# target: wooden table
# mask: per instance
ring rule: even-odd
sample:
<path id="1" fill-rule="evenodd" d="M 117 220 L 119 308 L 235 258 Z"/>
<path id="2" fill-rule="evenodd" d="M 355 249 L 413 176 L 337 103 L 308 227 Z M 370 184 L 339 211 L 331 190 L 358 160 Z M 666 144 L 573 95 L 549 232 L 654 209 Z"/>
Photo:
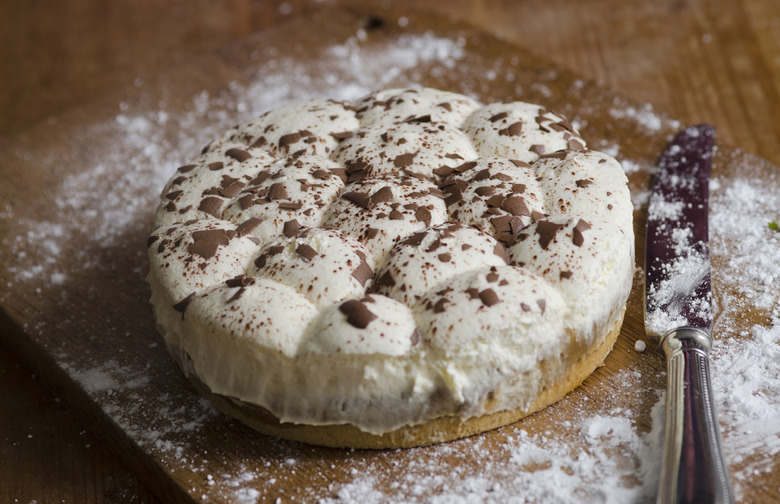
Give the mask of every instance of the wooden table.
<path id="1" fill-rule="evenodd" d="M 463 19 L 588 78 L 592 78 L 683 123 L 710 122 L 716 125 L 721 139 L 780 165 L 780 5 L 774 0 L 706 0 L 652 2 L 612 0 L 574 1 L 570 0 L 498 1 L 457 0 L 425 3 L 425 9 Z M 58 2 L 4 2 L 0 9 L 0 134 L 14 134 L 71 109 L 90 103 L 95 97 L 142 80 L 197 53 L 203 53 L 316 8 L 331 8 L 318 2 L 294 1 L 167 2 L 150 5 L 125 0 L 107 3 L 90 0 L 73 0 Z M 53 395 L 27 366 L 28 360 L 0 347 L 0 502 L 159 502 L 146 485 L 85 428 L 64 402 Z M 393 6 L 419 8 L 419 2 L 396 0 Z M 15 330 L 4 318 L 0 329 L 6 336 Z M 774 480 L 768 486 L 778 488 L 780 481 Z"/>

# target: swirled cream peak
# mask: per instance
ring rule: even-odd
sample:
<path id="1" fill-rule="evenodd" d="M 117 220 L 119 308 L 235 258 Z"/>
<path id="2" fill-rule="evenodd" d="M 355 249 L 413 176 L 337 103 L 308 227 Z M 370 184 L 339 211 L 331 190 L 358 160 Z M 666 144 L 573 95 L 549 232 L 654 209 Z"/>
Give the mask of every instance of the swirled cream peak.
<path id="1" fill-rule="evenodd" d="M 414 118 L 404 122 L 391 124 L 377 123 L 371 124 L 357 131 L 350 137 L 344 140 L 336 152 L 335 159 L 346 166 L 350 181 L 357 180 L 367 175 L 380 175 L 402 171 L 431 177 L 443 167 L 451 167 L 476 158 L 477 154 L 470 140 L 460 129 L 447 123 L 434 123 L 427 115 L 423 118 Z"/>
<path id="2" fill-rule="evenodd" d="M 377 272 L 374 288 L 375 291 L 392 297 L 410 306 L 414 305 L 425 293 L 450 280 L 461 273 L 490 266 L 505 265 L 507 260 L 506 252 L 501 244 L 493 238 L 475 228 L 465 226 L 457 222 L 449 222 L 415 233 L 396 243 Z"/>
<path id="3" fill-rule="evenodd" d="M 473 140 L 477 150 L 481 156 L 497 155 L 525 162 L 532 162 L 542 155 L 561 150 L 584 150 L 586 143 L 566 119 L 537 105 L 520 102 L 496 103 L 480 107 L 467 118 L 463 126 L 464 130 Z"/>
<path id="4" fill-rule="evenodd" d="M 239 142 L 247 146 L 265 148 L 277 156 L 309 154 L 327 156 L 337 147 L 340 140 L 359 127 L 359 122 L 351 105 L 331 100 L 320 100 L 316 99 L 280 107 L 267 112 L 256 119 L 236 126 L 224 134 L 224 138 L 229 141 Z"/>
<path id="5" fill-rule="evenodd" d="M 372 177 L 348 184 L 339 197 L 330 207 L 323 220 L 323 226 L 337 228 L 357 238 L 367 247 L 377 263 L 390 250 L 395 242 L 413 233 L 444 222 L 448 219 L 447 210 L 441 192 L 436 184 L 427 178 L 419 176 L 406 176 L 395 173 Z"/>
<path id="6" fill-rule="evenodd" d="M 363 295 L 373 279 L 375 263 L 367 248 L 355 238 L 336 229 L 304 228 L 288 235 L 282 235 L 267 243 L 253 261 L 247 272 L 249 276 L 260 276 L 272 278 L 294 288 L 320 308 L 325 307 L 348 297 Z"/>
<path id="7" fill-rule="evenodd" d="M 253 237 L 242 234 L 238 227 L 231 223 L 210 218 L 189 221 L 156 229 L 147 243 L 151 269 L 165 287 L 169 298 L 174 303 L 182 302 L 186 297 L 227 279 L 243 273 L 258 249 L 258 240 Z"/>
<path id="8" fill-rule="evenodd" d="M 350 298 L 325 308 L 306 333 L 301 349 L 301 354 L 306 354 L 387 355 L 396 356 L 408 354 L 411 348 L 419 344 L 420 336 L 415 320 L 409 307 L 397 301 L 378 294 L 372 294 L 357 298 Z"/>
<path id="9" fill-rule="evenodd" d="M 429 88 L 413 88 L 399 89 L 395 88 L 378 91 L 358 101 L 355 105 L 362 126 L 370 124 L 389 124 L 413 121 L 421 121 L 450 124 L 459 127 L 467 116 L 480 106 L 472 99 L 460 94 Z"/>

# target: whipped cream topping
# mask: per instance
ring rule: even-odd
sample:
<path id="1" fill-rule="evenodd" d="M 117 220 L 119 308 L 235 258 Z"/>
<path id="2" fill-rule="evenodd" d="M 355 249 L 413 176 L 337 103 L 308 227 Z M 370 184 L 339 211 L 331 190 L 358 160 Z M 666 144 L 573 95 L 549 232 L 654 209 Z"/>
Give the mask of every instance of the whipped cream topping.
<path id="1" fill-rule="evenodd" d="M 172 176 L 162 193 L 149 246 L 152 304 L 169 348 L 185 370 L 216 392 L 266 409 L 282 421 L 314 425 L 348 423 L 377 434 L 448 414 L 466 418 L 500 410 L 525 408 L 587 350 L 599 344 L 619 319 L 631 286 L 634 265 L 632 207 L 623 170 L 611 156 L 586 149 L 586 143 L 565 119 L 533 104 L 517 102 L 482 105 L 468 97 L 432 88 L 382 90 L 352 103 L 314 100 L 273 110 L 252 121 L 235 126 Z"/>

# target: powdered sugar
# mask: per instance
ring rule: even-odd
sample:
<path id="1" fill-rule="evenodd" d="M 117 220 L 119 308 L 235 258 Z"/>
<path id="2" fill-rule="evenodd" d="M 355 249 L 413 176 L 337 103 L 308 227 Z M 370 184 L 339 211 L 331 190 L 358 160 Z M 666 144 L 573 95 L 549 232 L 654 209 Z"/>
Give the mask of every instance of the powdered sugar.
<path id="1" fill-rule="evenodd" d="M 321 451 L 281 441 L 255 440 L 226 421 L 186 387 L 161 345 L 142 353 L 126 342 L 152 323 L 123 319 L 123 313 L 103 314 L 115 329 L 96 340 L 109 342 L 117 356 L 106 361 L 94 359 L 86 343 L 83 353 L 54 353 L 59 365 L 124 433 L 163 467 L 177 475 L 194 498 L 247 503 L 273 500 L 295 486 L 285 479 L 308 470 L 305 488 L 299 489 L 301 500 L 316 502 L 416 501 L 439 502 L 640 502 L 653 500 L 658 480 L 664 404 L 663 379 L 646 363 L 659 357 L 649 350 L 618 373 L 598 377 L 598 386 L 575 391 L 564 401 L 522 423 L 491 434 L 434 447 L 381 453 Z M 159 190 L 177 166 L 192 157 L 218 131 L 276 105 L 310 97 L 335 96 L 348 100 L 393 83 L 414 84 L 424 77 L 418 67 L 429 64 L 442 74 L 451 71 L 469 54 L 463 40 L 425 33 L 401 36 L 393 47 L 364 48 L 358 37 L 326 49 L 321 63 L 282 59 L 264 61 L 247 84 L 231 83 L 223 93 L 202 91 L 191 98 L 184 110 L 167 110 L 164 103 L 149 110 L 121 102 L 112 121 L 88 126 L 76 133 L 76 142 L 89 143 L 91 155 L 53 190 L 56 215 L 43 219 L 27 217 L 20 207 L 4 206 L 0 219 L 13 220 L 19 233 L 1 238 L 4 249 L 16 255 L 11 282 L 17 285 L 52 282 L 65 295 L 72 276 L 93 269 L 99 278 L 115 273 L 99 251 L 128 246 L 133 285 L 141 285 L 145 270 L 141 243 L 127 243 L 126 236 L 146 233 Z M 777 169 L 770 167 L 774 185 L 759 177 L 737 177 L 725 170 L 713 181 L 710 222 L 714 285 L 717 292 L 713 377 L 726 451 L 738 495 L 762 471 L 776 471 L 780 442 L 780 296 L 776 288 L 780 255 L 780 234 L 768 228 L 766 223 L 780 219 Z M 646 108 L 615 101 L 605 115 L 632 122 L 649 135 L 678 126 Z M 624 167 L 629 175 L 645 175 L 653 169 L 647 158 L 624 156 Z M 68 261 L 81 264 L 75 270 L 63 262 L 69 245 L 76 240 L 90 245 Z M 758 309 L 765 322 L 752 328 L 741 326 L 741 313 Z M 223 438 L 230 451 L 202 443 L 214 431 Z M 740 154 L 734 162 L 758 166 L 759 160 Z M 639 206 L 646 200 L 645 185 L 632 194 Z M 76 162 L 75 148 L 69 159 L 43 159 L 41 163 Z M 482 84 L 463 82 L 457 91 L 468 93 Z M 75 321 L 95 314 L 71 313 L 71 326 L 82 329 Z M 494 63 L 472 59 L 471 64 L 493 68 Z M 209 461 L 219 460 L 221 470 L 212 470 Z M 665 214 L 673 216 L 679 208 L 666 208 Z M 603 397 L 591 398 L 594 387 Z"/>

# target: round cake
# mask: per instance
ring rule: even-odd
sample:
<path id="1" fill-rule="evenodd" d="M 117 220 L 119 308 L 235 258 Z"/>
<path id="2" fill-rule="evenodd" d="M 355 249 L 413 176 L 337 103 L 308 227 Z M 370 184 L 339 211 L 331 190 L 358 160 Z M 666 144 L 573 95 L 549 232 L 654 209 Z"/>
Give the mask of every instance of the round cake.
<path id="1" fill-rule="evenodd" d="M 464 95 L 429 88 L 385 89 L 353 102 L 318 99 L 281 107 L 231 129 L 175 172 L 163 190 L 149 241 L 151 304 L 168 349 L 195 386 L 219 409 L 265 433 L 320 445 L 361 448 L 407 447 L 446 441 L 506 425 L 561 399 L 603 362 L 619 333 L 634 271 L 633 211 L 625 174 L 616 159 L 586 147 L 586 142 L 566 119 L 539 106 L 523 102 L 482 104 Z"/>

